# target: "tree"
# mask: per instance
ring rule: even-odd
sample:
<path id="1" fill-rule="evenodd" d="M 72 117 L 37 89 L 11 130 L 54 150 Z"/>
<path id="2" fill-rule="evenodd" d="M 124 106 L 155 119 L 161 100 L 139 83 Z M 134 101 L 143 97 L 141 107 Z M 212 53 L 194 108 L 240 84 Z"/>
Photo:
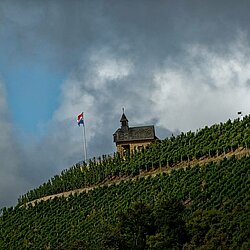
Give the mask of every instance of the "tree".
<path id="1" fill-rule="evenodd" d="M 184 244 L 187 240 L 187 236 L 183 214 L 185 208 L 182 203 L 174 199 L 162 200 L 153 207 L 142 202 L 137 202 L 129 209 L 118 216 L 118 224 L 106 234 L 104 241 L 106 246 L 108 246 L 112 249 L 181 249 Z"/>
<path id="2" fill-rule="evenodd" d="M 117 220 L 117 224 L 111 231 L 109 235 L 105 240 L 106 244 L 114 249 L 142 249 L 140 250 L 147 249 L 146 245 L 147 236 L 151 235 L 155 233 L 156 228 L 154 224 L 153 212 L 152 207 L 142 202 L 137 202 L 130 208 L 126 211 L 119 214 Z"/>
<path id="3" fill-rule="evenodd" d="M 157 229 L 155 234 L 149 237 L 148 243 L 149 245 L 149 249 L 181 249 L 183 245 L 187 240 L 187 235 L 185 223 L 183 216 L 185 208 L 183 204 L 179 201 L 174 198 L 168 198 L 166 199 L 161 199 L 156 205 L 154 211 L 154 219 Z"/>

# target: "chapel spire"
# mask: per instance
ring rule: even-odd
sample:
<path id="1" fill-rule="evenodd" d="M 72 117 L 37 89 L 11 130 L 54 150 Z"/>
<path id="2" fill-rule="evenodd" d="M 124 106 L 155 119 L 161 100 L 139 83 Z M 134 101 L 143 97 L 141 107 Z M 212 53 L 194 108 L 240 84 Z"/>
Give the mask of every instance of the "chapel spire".
<path id="1" fill-rule="evenodd" d="M 120 120 L 121 124 L 121 129 L 126 130 L 128 130 L 129 126 L 128 125 L 128 118 L 127 120 L 126 116 L 124 112 L 124 108 L 123 107 L 123 112 L 122 116 Z"/>

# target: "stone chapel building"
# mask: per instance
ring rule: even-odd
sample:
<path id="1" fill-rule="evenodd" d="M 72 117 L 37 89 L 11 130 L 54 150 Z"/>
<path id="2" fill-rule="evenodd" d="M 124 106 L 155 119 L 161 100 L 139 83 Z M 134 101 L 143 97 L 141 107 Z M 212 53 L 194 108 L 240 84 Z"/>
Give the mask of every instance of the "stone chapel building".
<path id="1" fill-rule="evenodd" d="M 120 120 L 121 124 L 121 128 L 117 129 L 115 133 L 113 135 L 114 142 L 116 143 L 117 151 L 122 156 L 123 156 L 128 152 L 130 153 L 136 150 L 140 150 L 158 139 L 155 134 L 155 130 L 153 125 L 147 126 L 133 127 L 129 127 L 128 122 L 128 120 L 123 112 L 122 116 Z"/>

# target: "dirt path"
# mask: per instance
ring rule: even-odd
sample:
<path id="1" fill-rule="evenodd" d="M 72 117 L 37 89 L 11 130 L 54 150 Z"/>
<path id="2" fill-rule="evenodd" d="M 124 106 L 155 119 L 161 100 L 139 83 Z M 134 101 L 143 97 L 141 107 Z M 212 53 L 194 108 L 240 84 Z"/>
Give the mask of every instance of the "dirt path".
<path id="1" fill-rule="evenodd" d="M 213 157 L 209 157 L 202 159 L 198 159 L 200 160 L 195 159 L 188 161 L 183 161 L 171 167 L 171 168 L 166 166 L 164 167 L 157 168 L 156 170 L 152 171 L 144 172 L 140 172 L 140 174 L 135 177 L 118 177 L 112 180 L 109 180 L 102 184 L 97 185 L 79 189 L 77 189 L 69 191 L 51 195 L 47 196 L 37 199 L 34 200 L 25 204 L 26 207 L 30 204 L 33 206 L 42 201 L 46 201 L 50 199 L 54 199 L 56 197 L 69 197 L 70 195 L 79 194 L 83 192 L 88 192 L 96 188 L 106 186 L 112 186 L 110 185 L 115 184 L 117 185 L 122 181 L 136 180 L 138 177 L 141 178 L 145 178 L 149 176 L 153 176 L 153 177 L 160 173 L 169 173 L 173 170 L 175 169 L 186 168 L 189 166 L 191 167 L 197 165 L 197 164 L 201 165 L 205 165 L 211 162 L 217 162 L 222 161 L 225 157 L 229 158 L 233 156 L 240 158 L 246 155 L 250 156 L 250 149 L 247 149 L 239 148 L 233 152 L 231 152 L 217 156 Z"/>

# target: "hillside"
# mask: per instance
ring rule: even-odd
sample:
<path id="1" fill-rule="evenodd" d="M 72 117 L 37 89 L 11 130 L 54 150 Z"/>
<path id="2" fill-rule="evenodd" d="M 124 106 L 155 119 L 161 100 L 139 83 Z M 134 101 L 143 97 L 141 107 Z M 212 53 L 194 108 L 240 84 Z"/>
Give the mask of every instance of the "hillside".
<path id="1" fill-rule="evenodd" d="M 158 143 L 153 144 L 145 150 L 135 152 L 133 155 L 128 155 L 125 160 L 121 158 L 116 154 L 112 157 L 104 155 L 101 157 L 90 160 L 88 165 L 84 164 L 77 164 L 69 169 L 62 171 L 62 173 L 51 178 L 48 182 L 20 197 L 19 202 L 20 205 L 33 200 L 46 196 L 81 188 L 85 188 L 91 186 L 103 183 L 118 177 L 133 177 L 138 175 L 142 171 L 151 171 L 163 167 L 171 168 L 183 162 L 188 165 L 193 161 L 199 162 L 200 160 L 217 156 L 224 156 L 227 154 L 232 154 L 236 149 L 241 148 L 249 149 L 250 145 L 250 116 L 245 116 L 241 122 L 239 119 L 233 121 L 229 120 L 226 123 L 216 124 L 210 127 L 206 127 L 196 132 L 181 133 L 180 135 L 165 139 Z"/>
<path id="2" fill-rule="evenodd" d="M 41 186 L 20 197 L 19 202 L 15 208 L 3 208 L 0 220 L 0 249 L 250 249 L 250 198 L 249 191 L 250 187 L 249 174 L 250 159 L 249 154 L 250 136 L 249 125 L 250 117 L 246 116 L 242 121 L 236 120 L 207 127 L 196 132 L 183 133 L 178 136 L 169 138 L 146 149 L 122 159 L 117 155 L 110 157 L 104 156 L 98 159 L 93 159 L 88 166 L 78 164 L 56 176 Z M 35 206 L 27 203 L 45 196 L 58 194 L 63 192 L 70 192 L 67 197 L 62 196 L 42 202 L 37 202 Z M 90 192 L 82 192 L 74 193 L 70 190 L 77 189 Z"/>

